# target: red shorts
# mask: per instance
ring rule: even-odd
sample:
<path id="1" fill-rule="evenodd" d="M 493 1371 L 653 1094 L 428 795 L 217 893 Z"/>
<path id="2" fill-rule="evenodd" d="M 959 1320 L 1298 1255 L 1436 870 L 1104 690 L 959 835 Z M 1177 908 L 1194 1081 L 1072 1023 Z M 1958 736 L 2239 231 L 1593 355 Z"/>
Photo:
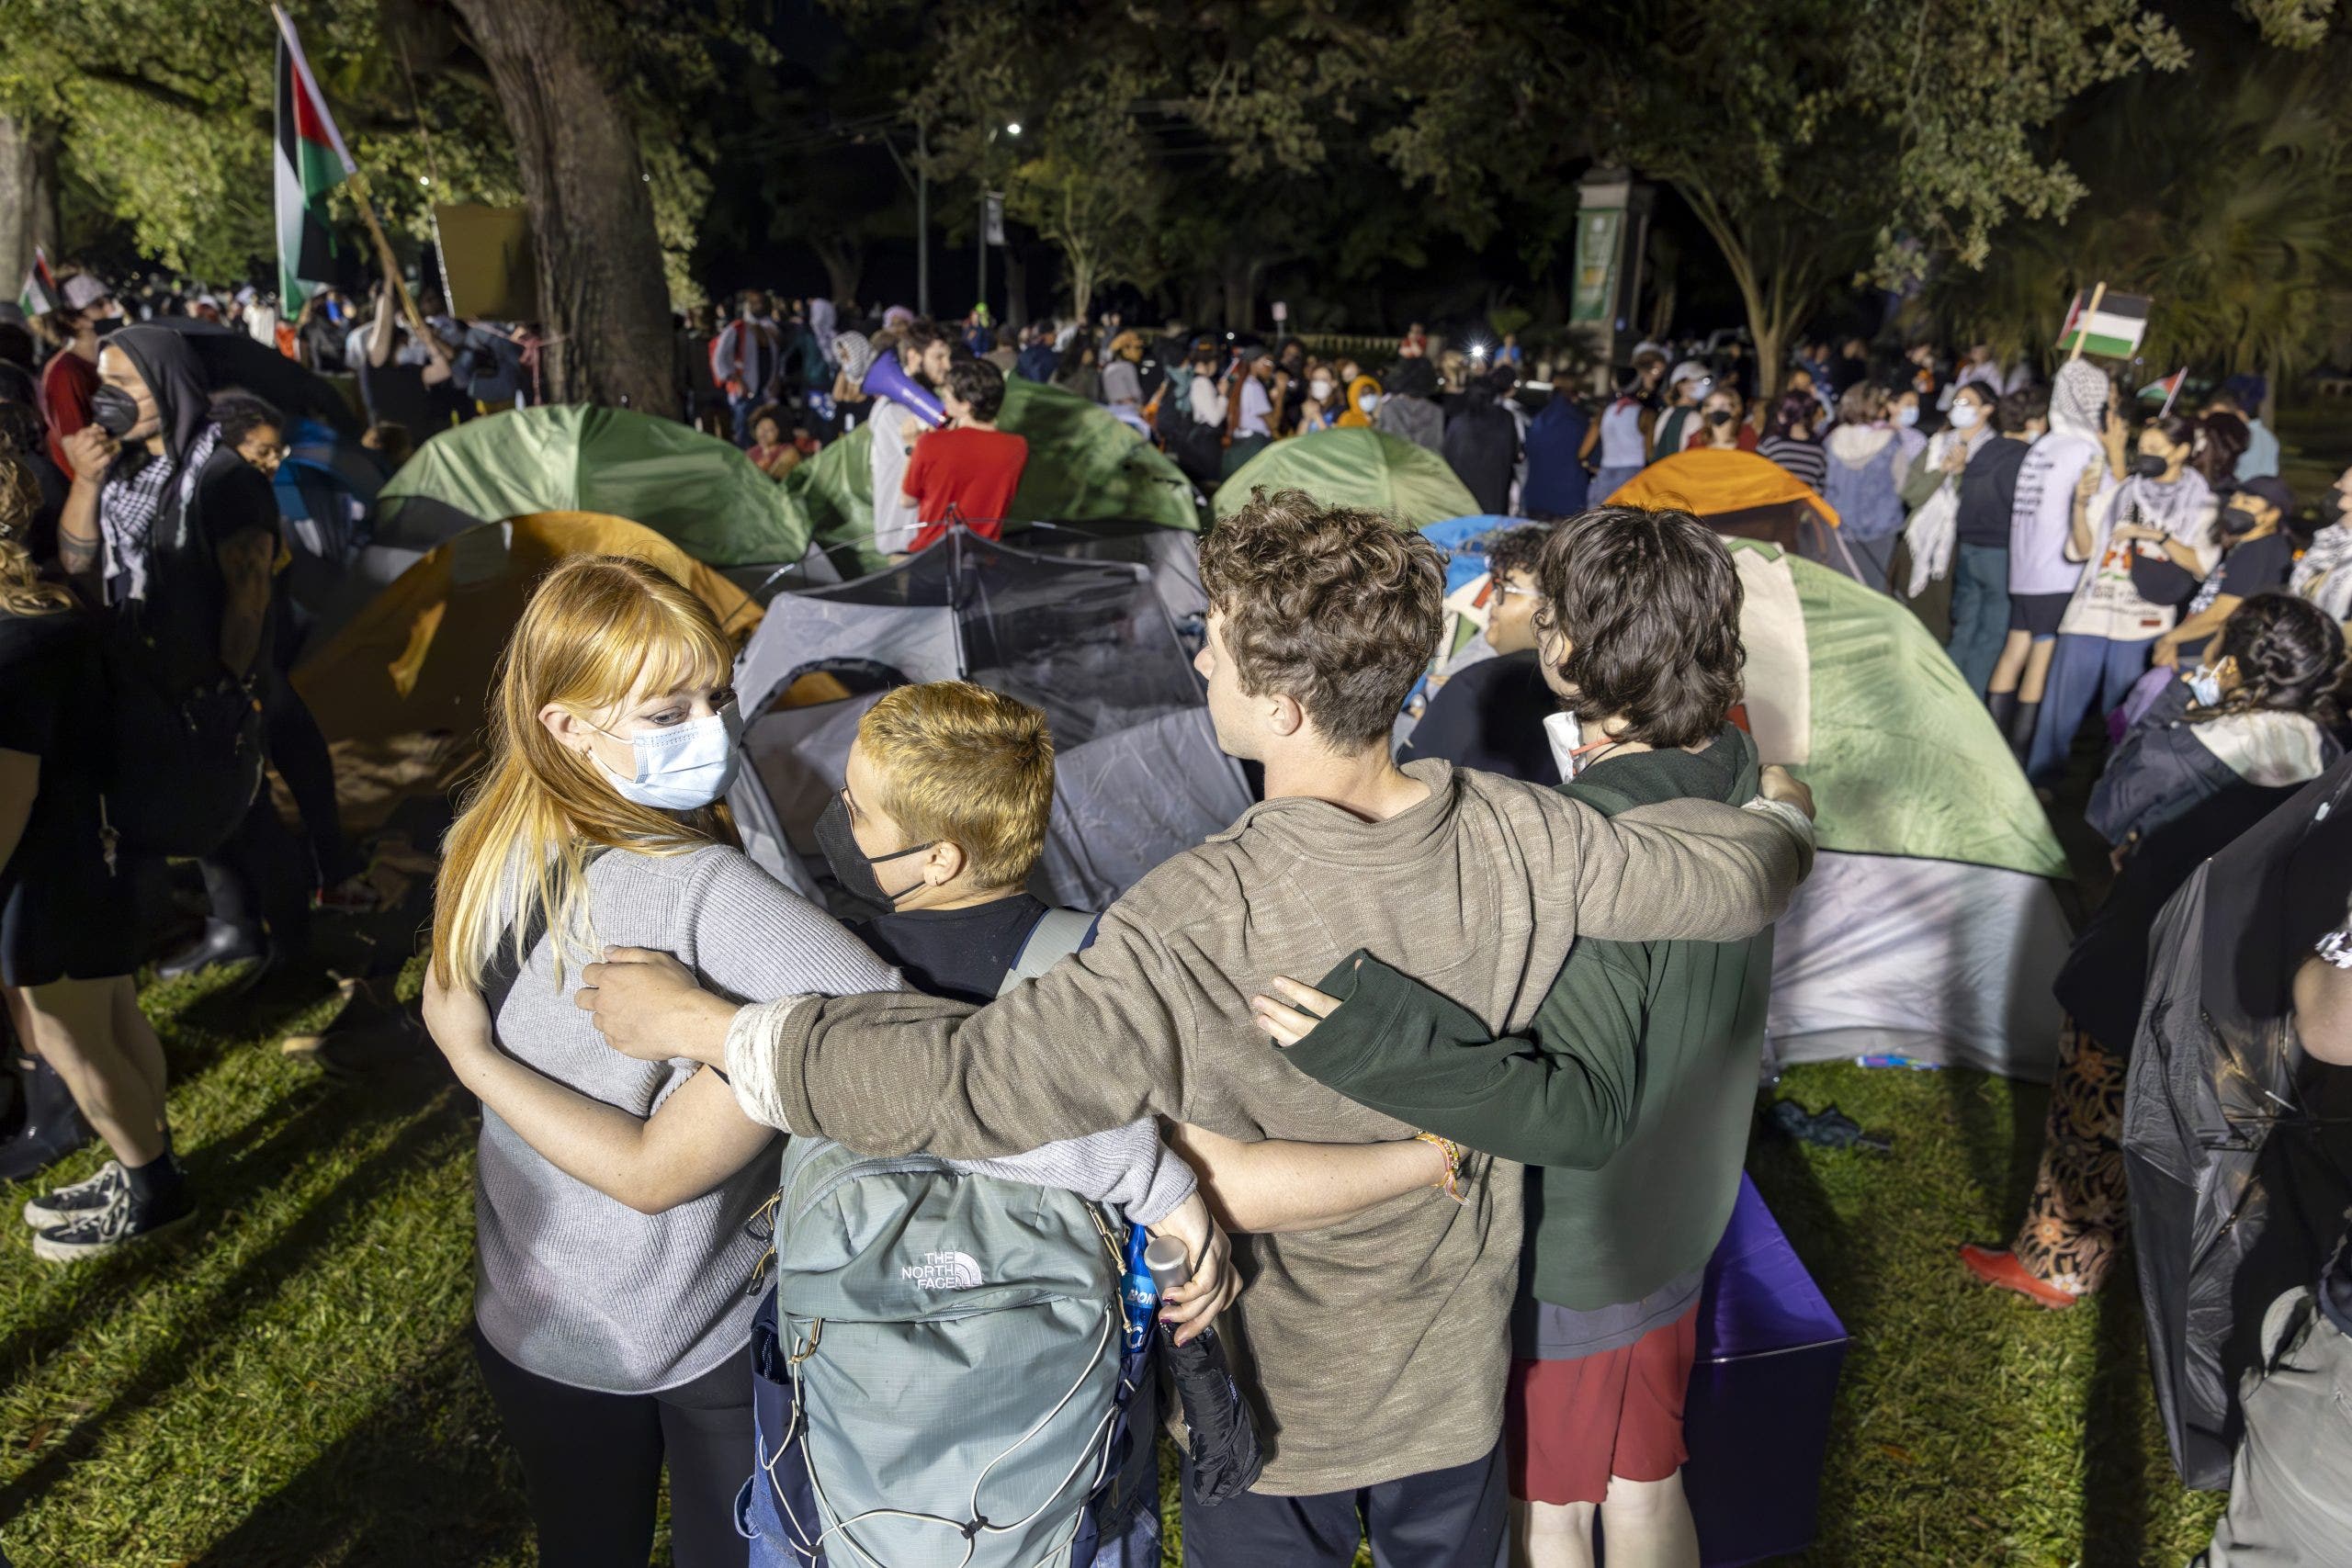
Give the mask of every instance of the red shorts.
<path id="1" fill-rule="evenodd" d="M 1566 1361 L 1514 1359 L 1508 1386 L 1505 1428 L 1511 1495 L 1519 1500 L 1555 1504 L 1602 1502 L 1611 1474 L 1636 1483 L 1661 1481 L 1672 1476 L 1688 1459 L 1682 1430 L 1685 1398 L 1695 1357 L 1697 1303 L 1679 1318 L 1630 1345 Z"/>

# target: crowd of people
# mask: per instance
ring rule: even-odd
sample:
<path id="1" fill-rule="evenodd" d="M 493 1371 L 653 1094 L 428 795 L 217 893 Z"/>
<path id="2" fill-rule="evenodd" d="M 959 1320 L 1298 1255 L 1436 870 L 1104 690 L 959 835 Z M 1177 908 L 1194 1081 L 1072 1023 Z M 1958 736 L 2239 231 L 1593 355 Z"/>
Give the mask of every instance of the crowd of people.
<path id="1" fill-rule="evenodd" d="M 2125 1238 L 2124 1083 L 2158 919 L 2198 866 L 2343 771 L 2352 469 L 2305 519 L 2247 378 L 2143 416 L 2096 364 L 1999 367 L 1990 353 L 1800 343 L 1774 390 L 1744 344 L 1638 349 L 1594 400 L 1510 338 L 1465 355 L 1411 327 L 1386 363 L 1110 318 L 1010 328 L 750 296 L 680 320 L 676 409 L 779 479 L 848 430 L 870 424 L 875 545 L 894 554 L 1003 527 L 1029 457 L 1001 419 L 1017 379 L 1094 400 L 1209 490 L 1272 444 L 1338 427 L 1384 431 L 1444 460 L 1485 513 L 1526 520 L 1487 537 L 1489 658 L 1445 682 L 1397 747 L 1397 718 L 1440 640 L 1446 570 L 1436 547 L 1379 515 L 1262 491 L 1204 537 L 1202 682 L 1218 744 L 1261 780 L 1260 804 L 1099 912 L 1053 909 L 1029 892 L 1054 799 L 1055 739 L 1036 708 L 962 681 L 897 687 L 866 709 L 815 837 L 838 901 L 828 909 L 754 866 L 724 802 L 743 754 L 731 646 L 704 603 L 642 562 L 580 557 L 539 581 L 497 668 L 486 764 L 442 844 L 424 1017 L 452 1071 L 481 1101 L 474 1351 L 522 1466 L 544 1562 L 642 1563 L 665 1484 L 676 1562 L 805 1563 L 883 1531 L 1059 1529 L 1076 1562 L 1158 1562 L 1157 1379 L 1124 1362 L 1090 1438 L 1037 1438 L 1074 1398 L 939 1337 L 911 1296 L 989 1284 L 1010 1231 L 1039 1292 L 1158 1238 L 1182 1264 L 1158 1301 L 1165 1348 L 1220 1345 L 1264 1456 L 1238 1486 L 1192 1456 L 1179 1498 L 1187 1561 L 1233 1566 L 1351 1562 L 1579 1564 L 1695 1564 L 1682 1426 L 1702 1272 L 1731 1216 L 1752 1122 L 1775 920 L 1812 863 L 1811 796 L 1741 728 L 1743 587 L 1724 542 L 1690 513 L 1610 501 L 1646 467 L 1705 450 L 1777 465 L 1836 509 L 1820 558 L 1917 611 L 2044 792 L 2083 766 L 2114 876 L 2059 978 L 2066 1016 L 2039 1179 L 2010 1245 L 1960 1248 L 1977 1278 L 2056 1309 L 2100 1290 Z M 319 728 L 287 678 L 302 629 L 285 586 L 293 491 L 275 479 L 304 427 L 199 350 L 225 330 L 320 372 L 355 377 L 372 445 L 392 464 L 418 434 L 534 398 L 535 333 L 322 292 L 288 323 L 258 295 L 129 298 L 70 267 L 45 320 L 0 323 L 0 976 L 24 1058 L 0 1176 L 31 1177 L 95 1131 L 112 1158 L 27 1205 L 36 1255 L 64 1263 L 142 1242 L 198 1212 L 173 1148 L 162 1051 L 137 1002 L 164 858 L 200 859 L 209 918 L 163 975 L 299 951 L 312 913 L 365 906 Z M 919 1323 L 890 1353 L 944 1381 L 901 1410 L 820 1375 L 856 1341 L 802 1295 L 820 1245 L 867 1282 L 863 1323 Z M 2296 1450 L 2323 1462 L 2352 1442 L 2340 1412 L 2267 1416 L 2265 1469 L 2210 1559 L 2236 1563 L 2341 1500 L 2293 1503 Z M 891 1494 L 985 1446 L 998 1418 L 1071 1468 L 1019 1524 L 988 1515 L 981 1468 L 960 1517 Z M 2319 1059 L 2346 1057 L 2348 863 L 2312 865 L 2335 922 L 2301 931 L 2283 1010 Z M 2338 1249 L 2297 1345 L 2346 1360 L 2352 1266 Z M 944 1213 L 975 1239 L 893 1252 Z M 299 840 L 259 784 L 266 761 L 299 807 Z M 857 1224 L 806 1217 L 855 1182 Z"/>

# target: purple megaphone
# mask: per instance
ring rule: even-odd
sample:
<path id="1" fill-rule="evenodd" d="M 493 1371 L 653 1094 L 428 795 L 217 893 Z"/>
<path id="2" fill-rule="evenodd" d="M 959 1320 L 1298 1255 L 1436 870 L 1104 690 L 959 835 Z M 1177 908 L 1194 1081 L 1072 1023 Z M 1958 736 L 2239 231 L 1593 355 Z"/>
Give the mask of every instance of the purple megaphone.
<path id="1" fill-rule="evenodd" d="M 877 353 L 861 382 L 861 388 L 868 396 L 887 399 L 896 402 L 933 429 L 945 425 L 946 414 L 937 397 L 906 374 L 895 351 Z"/>

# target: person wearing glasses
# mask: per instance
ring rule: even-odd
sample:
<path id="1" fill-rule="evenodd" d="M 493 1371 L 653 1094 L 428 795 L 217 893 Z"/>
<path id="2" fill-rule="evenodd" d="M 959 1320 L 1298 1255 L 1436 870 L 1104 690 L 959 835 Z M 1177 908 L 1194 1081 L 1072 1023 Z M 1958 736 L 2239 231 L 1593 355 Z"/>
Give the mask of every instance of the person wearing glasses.
<path id="1" fill-rule="evenodd" d="M 1488 538 L 1487 551 L 1489 570 L 1485 639 L 1495 654 L 1457 671 L 1432 693 L 1419 720 L 1399 750 L 1400 762 L 1436 756 L 1456 765 L 1550 785 L 1561 782 L 1542 723 L 1556 705 L 1538 667 L 1533 615 L 1540 595 L 1534 567 L 1554 527 L 1541 525 L 1514 527 Z"/>

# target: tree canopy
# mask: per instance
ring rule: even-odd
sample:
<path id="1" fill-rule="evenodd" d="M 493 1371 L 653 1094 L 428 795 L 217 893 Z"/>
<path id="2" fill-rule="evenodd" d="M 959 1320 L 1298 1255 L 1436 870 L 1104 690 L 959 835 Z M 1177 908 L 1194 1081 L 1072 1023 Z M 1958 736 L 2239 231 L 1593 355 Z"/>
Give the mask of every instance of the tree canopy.
<path id="1" fill-rule="evenodd" d="M 2242 0 L 2227 14 L 2117 0 L 1610 0 L 1571 9 L 1506 0 L 1022 0 L 948 8 L 909 0 L 825 0 L 820 14 L 763 0 L 582 0 L 566 12 L 629 138 L 606 176 L 642 183 L 673 305 L 698 299 L 707 254 L 807 250 L 838 298 L 858 292 L 871 249 L 913 236 L 912 202 L 900 177 L 920 161 L 933 182 L 934 227 L 968 233 L 979 189 L 1004 190 L 1017 243 L 1053 252 L 1067 301 L 1088 306 L 1112 285 L 1154 291 L 1193 319 L 1251 325 L 1274 278 L 1302 321 L 1337 325 L 1378 310 L 1366 289 L 1408 267 L 1456 280 L 1446 309 L 1558 320 L 1583 173 L 1619 165 L 1679 197 L 1651 250 L 1675 265 L 1653 292 L 1663 315 L 1727 275 L 1766 365 L 1821 305 L 1860 285 L 1896 289 L 1938 320 L 2015 342 L 2040 333 L 2075 279 L 2096 273 L 2160 296 L 2159 331 L 2196 355 L 2290 365 L 2316 354 L 2345 197 L 2345 49 L 2331 0 Z M 0 0 L 0 159 L 51 158 L 69 235 L 111 234 L 167 268 L 217 279 L 267 276 L 273 21 L 252 0 Z M 289 8 L 387 226 L 408 245 L 428 240 L 435 199 L 516 203 L 528 193 L 514 115 L 461 5 L 419 0 L 300 0 Z"/>

